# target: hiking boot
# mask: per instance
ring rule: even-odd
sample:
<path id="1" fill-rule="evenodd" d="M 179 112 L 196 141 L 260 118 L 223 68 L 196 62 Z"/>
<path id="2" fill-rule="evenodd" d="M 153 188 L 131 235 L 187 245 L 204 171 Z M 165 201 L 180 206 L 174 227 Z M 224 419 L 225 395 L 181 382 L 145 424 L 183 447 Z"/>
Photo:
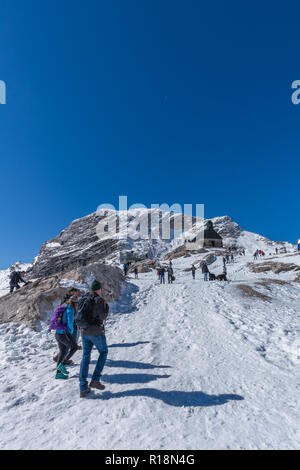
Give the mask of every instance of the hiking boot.
<path id="1" fill-rule="evenodd" d="M 73 362 L 70 358 L 70 360 L 64 361 L 63 364 L 64 366 L 73 364 Z"/>
<path id="2" fill-rule="evenodd" d="M 85 391 L 81 392 L 80 393 L 80 398 L 84 398 L 88 393 L 90 393 L 91 390 L 89 386 Z"/>
<path id="3" fill-rule="evenodd" d="M 56 362 L 57 362 L 58 358 L 58 353 L 57 355 L 53 357 L 53 361 Z"/>
<path id="4" fill-rule="evenodd" d="M 69 375 L 69 372 L 68 372 L 63 364 L 59 364 L 57 368 L 57 372 L 59 372 L 67 376 Z"/>
<path id="5" fill-rule="evenodd" d="M 67 379 L 69 378 L 68 375 L 66 375 L 60 372 L 57 372 L 55 378 L 56 379 Z"/>
<path id="6" fill-rule="evenodd" d="M 104 390 L 105 388 L 105 386 L 99 381 L 100 382 L 92 381 L 90 383 L 90 387 L 93 388 L 95 388 L 99 390 Z"/>

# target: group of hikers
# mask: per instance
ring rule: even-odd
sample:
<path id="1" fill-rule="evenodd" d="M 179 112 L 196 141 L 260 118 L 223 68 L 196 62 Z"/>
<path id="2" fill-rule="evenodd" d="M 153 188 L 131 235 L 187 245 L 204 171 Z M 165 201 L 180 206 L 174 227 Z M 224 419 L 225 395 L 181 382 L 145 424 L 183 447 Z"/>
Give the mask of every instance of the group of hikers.
<path id="1" fill-rule="evenodd" d="M 168 267 L 160 266 L 157 267 L 157 275 L 161 284 L 165 284 L 165 274 L 167 271 L 168 279 L 168 283 L 171 284 L 172 284 L 175 279 L 174 274 L 172 263 L 170 260 Z"/>
<path id="2" fill-rule="evenodd" d="M 265 256 L 265 252 L 262 250 L 256 249 L 256 250 L 253 255 L 254 260 L 255 260 L 260 256 Z"/>
<path id="3" fill-rule="evenodd" d="M 55 331 L 55 338 L 57 342 L 59 351 L 57 355 L 53 358 L 56 363 L 56 372 L 55 379 L 67 380 L 70 375 L 66 367 L 72 363 L 71 357 L 80 349 L 82 349 L 82 357 L 79 376 L 80 397 L 84 397 L 93 389 L 104 390 L 105 386 L 99 381 L 107 358 L 108 350 L 106 340 L 104 323 L 105 323 L 109 310 L 108 302 L 104 297 L 102 293 L 102 287 L 100 281 L 94 280 L 90 287 L 90 291 L 82 295 L 79 290 L 74 288 L 70 289 L 60 305 L 53 311 L 49 329 Z M 98 350 L 99 355 L 90 383 L 88 383 L 88 374 L 93 346 Z M 78 345 L 79 332 L 81 334 L 82 342 L 82 347 Z"/>

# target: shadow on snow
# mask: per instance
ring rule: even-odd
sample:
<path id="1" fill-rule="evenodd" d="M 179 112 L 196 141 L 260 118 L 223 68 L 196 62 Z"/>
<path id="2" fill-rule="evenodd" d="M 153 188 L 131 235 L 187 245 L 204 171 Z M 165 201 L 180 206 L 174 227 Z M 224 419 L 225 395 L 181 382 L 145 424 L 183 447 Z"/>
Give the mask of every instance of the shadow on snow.
<path id="1" fill-rule="evenodd" d="M 117 384 L 143 383 L 147 383 L 155 380 L 164 378 L 168 378 L 171 376 L 169 375 L 165 375 L 143 374 L 115 374 L 113 375 L 103 375 L 101 379 L 101 381 L 108 383 Z"/>
<path id="2" fill-rule="evenodd" d="M 189 392 L 179 391 L 163 391 L 152 388 L 132 390 L 114 393 L 108 391 L 103 393 L 102 395 L 95 395 L 87 396 L 91 399 L 99 399 L 106 400 L 130 397 L 144 397 L 153 398 L 161 401 L 168 405 L 176 407 L 205 407 L 223 405 L 234 400 L 243 400 L 243 396 L 232 394 L 211 395 L 198 391 Z"/>
<path id="3" fill-rule="evenodd" d="M 122 287 L 120 300 L 110 304 L 110 314 L 114 315 L 119 314 L 128 314 L 136 311 L 137 309 L 135 302 L 135 296 L 139 289 L 135 284 L 126 282 Z"/>
<path id="4" fill-rule="evenodd" d="M 147 363 L 131 361 L 126 361 L 122 360 L 116 361 L 118 360 L 112 360 L 108 359 L 105 364 L 106 367 L 126 368 L 131 369 L 145 369 L 166 368 L 171 368 L 171 366 L 163 365 L 155 365 Z M 92 359 L 91 364 L 96 364 L 97 360 L 93 360 Z"/>
<path id="5" fill-rule="evenodd" d="M 143 344 L 148 344 L 151 342 L 147 341 L 138 341 L 140 342 L 130 343 L 125 343 L 113 344 L 108 346 L 109 348 L 118 347 L 134 347 Z"/>

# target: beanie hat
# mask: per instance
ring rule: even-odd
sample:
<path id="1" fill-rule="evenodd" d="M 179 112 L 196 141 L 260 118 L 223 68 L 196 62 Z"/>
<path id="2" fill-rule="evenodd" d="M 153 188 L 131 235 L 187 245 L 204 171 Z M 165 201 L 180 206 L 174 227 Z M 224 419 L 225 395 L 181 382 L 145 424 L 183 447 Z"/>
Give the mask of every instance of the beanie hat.
<path id="1" fill-rule="evenodd" d="M 95 279 L 91 285 L 91 290 L 94 291 L 100 290 L 101 288 L 102 287 L 100 282 L 96 280 Z"/>

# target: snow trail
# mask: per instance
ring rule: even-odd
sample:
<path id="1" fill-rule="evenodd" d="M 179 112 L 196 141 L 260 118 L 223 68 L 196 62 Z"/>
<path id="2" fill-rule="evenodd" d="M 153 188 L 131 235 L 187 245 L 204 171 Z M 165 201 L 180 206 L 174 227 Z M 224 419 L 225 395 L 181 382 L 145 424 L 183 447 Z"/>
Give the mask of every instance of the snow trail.
<path id="1" fill-rule="evenodd" d="M 299 286 L 278 285 L 272 286 L 273 302 L 243 298 L 235 288 L 238 283 L 257 280 L 245 267 L 250 258 L 242 257 L 227 268 L 231 283 L 204 282 L 198 270 L 194 282 L 190 272 L 183 272 L 197 257 L 173 261 L 176 279 L 174 284 L 158 285 L 155 272 L 139 275 L 139 280 L 130 279 L 120 301 L 114 305 L 106 327 L 109 355 L 102 379 L 106 386 L 104 393 L 93 392 L 84 399 L 79 399 L 78 376 L 81 351 L 74 356 L 76 364 L 70 368 L 70 379 L 62 383 L 54 380 L 55 367 L 52 357 L 56 351 L 55 340 L 43 330 L 37 334 L 24 327 L 4 325 L 0 326 L 1 342 L 1 411 L 0 441 L 2 449 L 257 449 L 299 448 L 300 440 L 298 429 L 299 417 L 299 405 L 297 387 L 299 365 L 292 360 L 289 338 L 294 341 L 299 300 Z M 220 259 L 209 268 L 216 273 L 222 272 L 222 263 Z M 93 351 L 93 363 L 98 355 Z"/>

